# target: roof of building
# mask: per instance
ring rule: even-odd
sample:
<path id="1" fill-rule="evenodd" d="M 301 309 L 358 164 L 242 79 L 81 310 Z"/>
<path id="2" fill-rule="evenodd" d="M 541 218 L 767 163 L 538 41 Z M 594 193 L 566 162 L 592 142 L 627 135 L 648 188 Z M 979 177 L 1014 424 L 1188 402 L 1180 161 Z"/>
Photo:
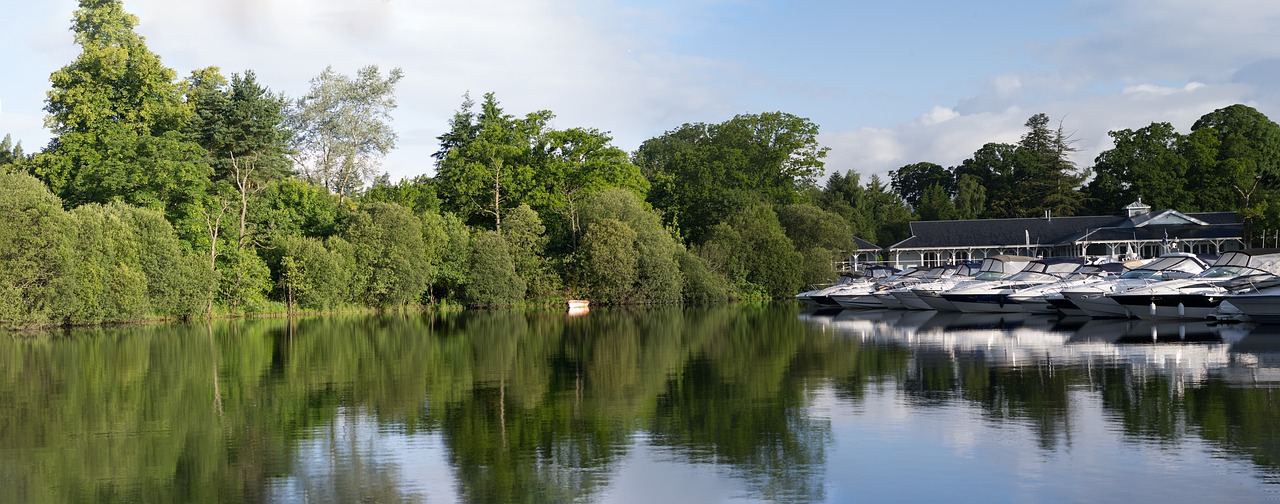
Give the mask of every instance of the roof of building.
<path id="1" fill-rule="evenodd" d="M 855 236 L 853 238 L 855 246 L 858 251 L 878 251 L 882 250 L 882 247 L 866 240 L 862 238 Z"/>
<path id="2" fill-rule="evenodd" d="M 1235 212 L 1180 213 L 1174 210 L 1161 210 L 1132 217 L 1116 216 L 1089 216 L 941 221 L 916 221 L 909 224 L 912 236 L 889 247 L 895 249 L 967 248 L 1067 245 L 1083 240 L 1096 241 L 1162 240 L 1167 231 L 1169 239 L 1204 239 L 1241 237 L 1243 229 Z"/>

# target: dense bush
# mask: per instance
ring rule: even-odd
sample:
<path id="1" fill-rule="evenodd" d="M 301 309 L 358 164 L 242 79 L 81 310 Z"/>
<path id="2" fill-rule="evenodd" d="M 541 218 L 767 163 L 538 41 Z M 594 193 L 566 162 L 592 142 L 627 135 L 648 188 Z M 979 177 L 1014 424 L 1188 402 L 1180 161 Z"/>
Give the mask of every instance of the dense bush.
<path id="1" fill-rule="evenodd" d="M 298 236 L 285 236 L 277 239 L 272 246 L 274 267 L 277 272 L 279 296 L 288 303 L 307 309 L 321 310 L 340 306 L 345 300 L 351 272 L 344 270 L 341 256 L 328 250 L 318 239 Z"/>
<path id="2" fill-rule="evenodd" d="M 0 257 L 0 287 L 0 327 L 50 323 L 67 310 L 67 295 L 72 289 L 69 283 L 68 269 L 70 265 L 72 224 L 59 199 L 38 180 L 25 174 L 10 173 L 0 168 L 0 216 Z"/>
<path id="3" fill-rule="evenodd" d="M 350 216 L 343 237 L 354 246 L 356 266 L 354 278 L 359 290 L 357 299 L 367 306 L 386 307 L 414 302 L 426 288 L 428 271 L 424 250 L 421 221 L 404 207 L 399 205 L 379 202 L 366 205 Z"/>
<path id="4" fill-rule="evenodd" d="M 730 295 L 730 288 L 725 277 L 713 271 L 704 259 L 688 251 L 681 250 L 677 257 L 684 282 L 682 291 L 684 302 L 692 304 L 706 304 L 726 301 Z"/>
<path id="5" fill-rule="evenodd" d="M 589 277 L 593 279 L 591 283 L 591 291 L 594 297 L 605 303 L 627 303 L 633 301 L 635 296 L 636 282 L 639 277 L 638 266 L 640 255 L 636 246 L 637 234 L 631 227 L 615 219 L 605 219 L 591 223 L 583 237 L 581 247 Z"/>
<path id="6" fill-rule="evenodd" d="M 637 261 L 637 273 L 627 302 L 638 303 L 680 303 L 683 283 L 676 257 L 681 250 L 681 246 L 667 229 L 663 227 L 661 221 L 633 192 L 622 189 L 609 189 L 591 195 L 584 203 L 581 213 L 584 227 L 589 233 L 592 226 L 600 222 L 612 219 L 621 223 L 635 232 L 634 245 Z"/>
<path id="7" fill-rule="evenodd" d="M 471 242 L 471 273 L 465 287 L 466 305 L 478 307 L 500 307 L 516 305 L 523 297 L 526 289 L 524 281 L 517 273 L 506 241 L 501 234 L 491 231 L 483 231 L 474 236 Z"/>

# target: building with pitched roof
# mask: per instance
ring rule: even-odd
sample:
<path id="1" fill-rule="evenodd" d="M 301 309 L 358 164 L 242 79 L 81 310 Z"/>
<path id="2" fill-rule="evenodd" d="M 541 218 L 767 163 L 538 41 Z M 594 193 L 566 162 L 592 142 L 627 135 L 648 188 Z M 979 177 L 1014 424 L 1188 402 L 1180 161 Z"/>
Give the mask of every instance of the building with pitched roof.
<path id="1" fill-rule="evenodd" d="M 885 248 L 887 263 L 896 266 L 930 266 L 1005 254 L 1014 254 L 1038 257 L 1084 257 L 1117 260 L 1155 257 L 1169 250 L 1214 255 L 1245 248 L 1243 241 L 1243 226 L 1236 212 L 1184 213 L 1170 209 L 1154 212 L 1139 200 L 1126 206 L 1123 215 L 1055 217 L 1000 219 L 944 221 L 918 221 L 910 223 L 911 237 Z"/>

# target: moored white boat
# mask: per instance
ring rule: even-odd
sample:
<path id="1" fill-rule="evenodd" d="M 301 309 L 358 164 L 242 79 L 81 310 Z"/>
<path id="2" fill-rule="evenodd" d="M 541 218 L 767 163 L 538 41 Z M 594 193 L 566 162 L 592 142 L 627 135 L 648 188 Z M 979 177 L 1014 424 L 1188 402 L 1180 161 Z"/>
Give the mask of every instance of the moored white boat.
<path id="1" fill-rule="evenodd" d="M 1049 300 L 1060 311 L 1067 315 L 1076 315 L 1075 310 L 1094 318 L 1127 318 L 1131 316 L 1125 308 L 1106 295 L 1146 286 L 1156 282 L 1178 278 L 1188 278 L 1207 269 L 1209 265 L 1205 260 L 1193 254 L 1177 252 L 1163 255 L 1125 273 L 1116 278 L 1083 286 L 1060 290 L 1063 299 Z"/>
<path id="2" fill-rule="evenodd" d="M 1252 289 L 1259 285 L 1271 285 L 1280 282 L 1280 251 L 1270 249 L 1264 250 L 1233 251 L 1225 253 L 1208 269 L 1192 278 L 1157 282 L 1148 286 L 1110 294 L 1111 298 L 1124 307 L 1134 316 L 1145 319 L 1163 318 L 1203 319 L 1211 316 L 1221 303 L 1233 292 Z"/>
<path id="3" fill-rule="evenodd" d="M 1024 269 L 1034 258 L 1023 256 L 999 255 L 984 258 L 978 274 L 971 279 L 949 285 L 942 283 L 923 284 L 912 290 L 915 295 L 933 309 L 941 311 L 958 311 L 958 308 L 942 296 L 943 292 L 955 289 L 965 288 L 987 282 L 1002 280 Z"/>
<path id="4" fill-rule="evenodd" d="M 958 310 L 968 313 L 1017 313 L 1025 311 L 1016 299 L 1009 297 L 1014 293 L 1022 289 L 1058 282 L 1083 265 L 1084 260 L 1080 258 L 1045 258 L 1032 261 L 1022 270 L 1004 279 L 978 283 L 963 287 L 957 287 L 942 293 L 942 297 L 953 304 Z"/>

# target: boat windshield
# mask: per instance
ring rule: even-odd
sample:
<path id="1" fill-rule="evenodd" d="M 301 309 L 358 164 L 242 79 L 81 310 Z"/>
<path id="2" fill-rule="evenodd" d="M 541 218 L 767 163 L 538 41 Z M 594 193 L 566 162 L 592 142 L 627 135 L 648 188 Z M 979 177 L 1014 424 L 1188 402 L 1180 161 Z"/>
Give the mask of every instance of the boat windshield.
<path id="1" fill-rule="evenodd" d="M 1200 278 L 1206 278 L 1219 279 L 1239 277 L 1249 275 L 1269 274 L 1267 272 L 1248 267 L 1231 265 L 1213 266 L 1196 276 Z"/>
<path id="2" fill-rule="evenodd" d="M 1119 278 L 1124 279 L 1147 279 L 1159 277 L 1163 274 L 1161 270 L 1143 269 L 1135 269 L 1121 274 Z"/>
<path id="3" fill-rule="evenodd" d="M 991 271 L 983 272 L 973 277 L 974 280 L 999 280 L 1005 278 L 1005 274 L 1001 272 Z"/>
<path id="4" fill-rule="evenodd" d="M 1060 279 L 1058 277 L 1047 273 L 1036 271 L 1025 271 L 1025 270 L 1008 277 L 1008 281 L 1055 281 Z"/>

